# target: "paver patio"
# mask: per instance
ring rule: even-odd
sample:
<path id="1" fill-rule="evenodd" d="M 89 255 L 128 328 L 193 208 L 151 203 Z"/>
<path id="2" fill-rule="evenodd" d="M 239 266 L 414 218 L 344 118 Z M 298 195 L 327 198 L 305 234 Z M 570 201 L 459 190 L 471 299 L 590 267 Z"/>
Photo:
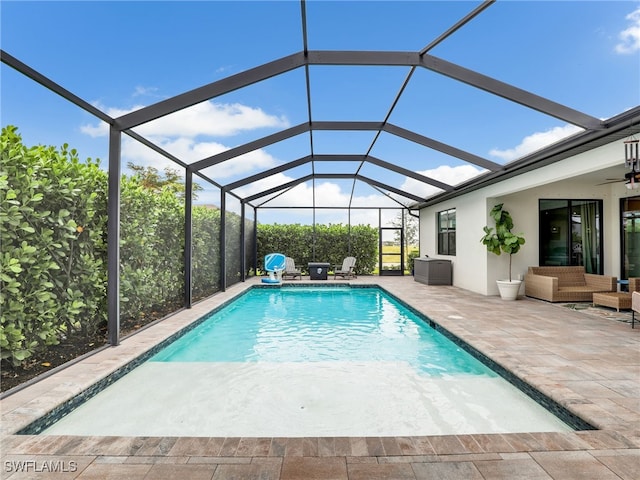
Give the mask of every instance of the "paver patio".
<path id="1" fill-rule="evenodd" d="M 271 438 L 106 437 L 42 436 L 13 435 L 18 430 L 199 317 L 260 280 L 256 279 L 234 286 L 212 298 L 123 340 L 119 347 L 105 349 L 0 401 L 2 416 L 1 434 L 2 478 L 107 479 L 338 479 L 342 480 L 373 479 L 620 479 L 640 479 L 640 329 L 632 330 L 628 324 L 531 299 L 508 302 L 447 286 L 430 286 L 415 282 L 412 277 L 364 277 L 348 282 L 378 284 L 598 429 L 560 433 L 533 433 L 407 437 Z"/>

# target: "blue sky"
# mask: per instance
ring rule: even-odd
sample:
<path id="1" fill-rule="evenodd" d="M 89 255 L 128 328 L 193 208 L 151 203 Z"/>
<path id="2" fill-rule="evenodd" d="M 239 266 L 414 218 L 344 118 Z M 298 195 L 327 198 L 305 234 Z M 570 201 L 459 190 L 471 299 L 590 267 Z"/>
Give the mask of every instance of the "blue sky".
<path id="1" fill-rule="evenodd" d="M 166 1 L 56 2 L 2 1 L 0 5 L 2 49 L 114 117 L 300 51 L 303 47 L 299 1 L 170 2 Z M 511 1 L 498 1 L 428 53 L 603 119 L 640 104 L 640 1 Z M 423 69 L 417 69 L 389 120 L 396 125 L 499 163 L 506 163 L 579 130 L 573 126 Z M 190 163 L 308 120 L 304 69 L 298 69 L 135 128 L 169 152 Z M 457 1 L 362 1 L 350 2 L 308 1 L 306 5 L 309 50 L 358 50 L 419 51 L 480 3 Z M 106 125 L 3 64 L 1 68 L 1 125 L 17 125 L 26 144 L 71 145 L 84 157 L 107 159 Z M 410 69 L 406 67 L 346 67 L 310 66 L 313 121 L 382 121 Z M 383 132 L 372 148 L 371 155 L 454 185 L 481 172 L 479 168 Z M 308 133 L 208 169 L 206 173 L 222 185 L 310 154 Z M 374 132 L 315 132 L 313 138 L 315 153 L 364 154 L 373 142 Z M 349 181 L 316 181 L 316 206 L 346 206 L 354 184 Z M 436 192 L 432 187 L 369 165 L 361 173 L 397 188 L 427 196 Z M 126 138 L 123 143 L 123 164 L 153 165 L 162 170 L 168 163 L 144 147 Z M 392 205 L 377 191 L 358 181 L 352 204 L 366 206 Z M 312 187 L 306 183 L 271 202 L 275 205 L 311 205 Z M 249 193 L 308 174 L 309 166 L 282 173 L 242 192 Z M 260 221 L 297 221 L 298 211 L 266 210 Z M 346 222 L 346 212 L 318 211 L 317 221 Z M 377 223 L 377 212 L 353 212 L 352 221 Z M 315 171 L 353 171 L 353 165 L 318 164 Z M 216 189 L 206 188 L 199 201 L 217 203 Z"/>

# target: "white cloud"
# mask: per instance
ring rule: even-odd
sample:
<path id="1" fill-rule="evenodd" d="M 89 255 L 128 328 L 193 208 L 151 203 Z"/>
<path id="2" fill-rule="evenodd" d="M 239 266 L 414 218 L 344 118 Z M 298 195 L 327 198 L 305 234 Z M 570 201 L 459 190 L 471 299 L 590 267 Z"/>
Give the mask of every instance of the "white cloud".
<path id="1" fill-rule="evenodd" d="M 615 52 L 622 54 L 631 54 L 640 50 L 640 7 L 625 17 L 632 24 L 627 28 L 619 33 L 620 42 L 615 47 Z"/>
<path id="2" fill-rule="evenodd" d="M 373 206 L 375 208 L 382 206 L 394 207 L 399 205 L 382 194 L 373 193 L 365 196 L 355 196 L 351 199 L 351 192 L 343 190 L 340 184 L 328 181 L 315 181 L 315 205 L 325 209 L 316 211 L 318 215 L 328 207 L 345 208 L 349 206 L 350 199 L 352 206 L 359 207 Z M 313 204 L 313 187 L 311 182 L 306 182 L 297 185 L 268 203 L 268 207 L 299 207 L 310 208 Z M 237 194 L 242 197 L 249 196 L 292 181 L 294 178 L 279 173 L 236 190 Z M 253 203 L 261 203 L 260 199 Z"/>
<path id="3" fill-rule="evenodd" d="M 269 115 L 261 109 L 238 104 L 218 104 L 212 101 L 207 101 L 140 126 L 133 130 L 187 164 L 218 154 L 231 148 L 219 142 L 201 140 L 207 137 L 223 137 L 261 128 L 284 128 L 289 126 L 288 120 L 282 116 Z M 205 173 L 215 180 L 220 182 L 233 176 L 272 167 L 278 162 L 264 150 L 256 150 L 208 169 Z M 176 164 L 125 135 L 123 139 L 122 153 L 123 163 L 131 162 L 141 166 L 153 166 L 161 171 L 168 166 L 175 168 Z M 81 125 L 81 132 L 94 138 L 107 136 L 109 132 L 109 124 L 99 121 L 94 124 Z M 141 108 L 140 104 L 130 109 L 108 108 L 96 105 L 110 116 L 116 118 Z M 137 86 L 136 94 L 149 93 L 149 89 Z"/>
<path id="4" fill-rule="evenodd" d="M 220 184 L 230 183 L 226 179 L 236 176 L 265 170 L 276 165 L 278 161 L 264 150 L 256 150 L 209 168 L 202 170 L 205 175 Z M 187 163 L 191 163 L 218 154 L 230 148 L 217 142 L 197 142 L 190 138 L 180 137 L 175 139 L 161 138 L 149 138 L 152 142 L 164 150 Z M 122 153 L 123 165 L 129 162 L 141 166 L 152 166 L 162 172 L 167 166 L 175 169 L 180 167 L 172 161 L 168 159 L 151 149 L 129 137 L 123 136 Z"/>
<path id="5" fill-rule="evenodd" d="M 121 150 L 122 164 L 125 165 L 129 162 L 139 166 L 152 166 L 161 171 L 166 167 L 179 168 L 175 163 L 151 149 L 127 136 L 123 136 Z"/>
<path id="6" fill-rule="evenodd" d="M 106 123 L 101 121 L 96 124 L 86 124 L 80 126 L 80 131 L 85 134 L 92 138 L 96 138 L 103 137 L 107 136 L 109 132 L 109 125 Z"/>
<path id="7" fill-rule="evenodd" d="M 352 201 L 352 205 L 355 207 L 368 207 L 372 206 L 379 207 L 400 207 L 397 202 L 408 204 L 412 203 L 411 199 L 407 202 L 407 198 L 398 196 L 390 192 L 390 196 L 374 193 L 372 194 L 364 196 L 355 196 Z M 392 200 L 394 197 L 397 201 Z"/>
<path id="8" fill-rule="evenodd" d="M 294 223 L 298 223 L 308 225 L 312 224 L 314 218 L 308 209 L 303 211 L 296 209 L 261 209 L 258 214 L 258 221 L 264 224 L 277 223 L 281 224 Z M 316 211 L 315 220 L 317 224 L 336 224 L 340 223 L 346 225 L 349 221 L 349 217 L 346 210 L 323 209 Z M 373 209 L 351 210 L 350 221 L 351 225 L 369 225 L 377 228 L 379 216 L 378 209 Z"/>
<path id="9" fill-rule="evenodd" d="M 192 139 L 182 137 L 174 139 L 160 138 L 149 138 L 153 143 L 180 159 L 188 163 L 216 154 L 228 149 L 228 147 L 215 142 L 194 142 Z M 124 163 L 131 162 L 137 165 L 146 166 L 148 165 L 153 166 L 161 170 L 166 166 L 171 166 L 176 169 L 177 164 L 137 141 L 127 136 L 123 136 L 122 149 L 122 157 Z"/>
<path id="10" fill-rule="evenodd" d="M 348 192 L 342 191 L 341 186 L 335 183 L 327 181 L 321 182 L 316 179 L 315 186 L 315 194 L 316 200 L 315 202 L 317 206 L 326 207 L 344 207 L 348 206 L 351 195 L 350 191 Z"/>
<path id="11" fill-rule="evenodd" d="M 219 104 L 211 101 L 207 101 L 173 113 L 140 126 L 135 130 L 142 135 L 181 136 L 189 137 L 206 136 L 217 137 L 235 135 L 243 131 L 254 130 L 260 128 L 285 128 L 289 126 L 288 120 L 282 116 L 276 116 L 265 113 L 262 109 L 251 107 L 237 103 L 231 104 Z"/>
<path id="12" fill-rule="evenodd" d="M 396 201 L 386 195 L 380 194 L 374 192 L 368 195 L 357 195 L 351 198 L 351 191 L 344 190 L 340 184 L 328 181 L 322 182 L 316 181 L 316 206 L 327 208 L 327 207 L 346 208 L 350 204 L 354 207 L 370 207 L 374 209 L 381 207 L 401 208 L 398 202 L 407 205 L 412 204 L 413 200 L 394 194 L 390 194 Z M 430 177 L 451 185 L 457 185 L 486 171 L 471 165 L 454 166 L 440 166 L 434 169 L 418 172 L 423 175 Z M 300 207 L 311 208 L 313 195 L 313 190 L 311 182 L 307 182 L 298 185 L 266 204 L 270 207 Z M 239 196 L 244 197 L 290 182 L 293 178 L 280 173 L 241 188 L 235 191 Z M 399 189 L 426 198 L 441 191 L 437 188 L 407 177 Z M 363 219 L 372 217 L 369 213 L 356 214 L 357 210 L 353 210 L 351 214 Z M 323 214 L 324 210 L 318 210 L 317 215 Z M 374 223 L 377 224 L 377 216 Z"/>
<path id="13" fill-rule="evenodd" d="M 263 149 L 258 149 L 213 166 L 202 170 L 202 173 L 215 180 L 220 179 L 228 179 L 232 177 L 244 174 L 248 175 L 271 168 L 277 165 L 277 160 L 271 155 Z M 201 154 L 198 158 L 203 159 L 220 152 L 216 151 L 205 154 Z M 224 150 L 228 150 L 225 146 Z"/>
<path id="14" fill-rule="evenodd" d="M 514 160 L 545 147 L 576 133 L 580 132 L 582 128 L 572 125 L 566 125 L 562 127 L 555 127 L 544 132 L 537 132 L 525 137 L 520 144 L 513 148 L 504 150 L 497 149 L 493 149 L 489 152 L 491 156 L 496 157 L 506 162 Z"/>
<path id="15" fill-rule="evenodd" d="M 346 209 L 318 209 L 315 213 L 315 220 L 317 224 L 348 224 L 349 222 L 353 225 L 369 225 L 377 228 L 379 224 L 380 216 L 377 208 L 374 207 L 365 209 L 351 209 L 350 216 Z M 258 215 L 259 222 L 264 223 L 292 223 L 311 224 L 314 218 L 309 210 L 302 211 L 298 209 L 261 209 Z M 396 219 L 398 210 L 382 210 L 382 225 L 390 225 L 391 221 Z M 399 207 L 395 203 L 390 207 Z M 380 206 L 379 202 L 375 204 L 376 207 Z"/>
<path id="16" fill-rule="evenodd" d="M 486 171 L 485 169 L 481 169 L 473 165 L 466 164 L 464 165 L 455 166 L 441 165 L 436 168 L 417 172 L 422 175 L 442 182 L 453 186 L 475 177 Z M 442 191 L 438 188 L 424 183 L 412 178 L 406 178 L 401 187 L 402 190 L 426 198 Z"/>
<path id="17" fill-rule="evenodd" d="M 267 114 L 262 109 L 251 107 L 237 103 L 231 104 L 219 104 L 212 101 L 207 101 L 173 113 L 139 126 L 133 130 L 144 136 L 186 137 L 191 138 L 202 136 L 222 137 L 235 135 L 244 131 L 254 130 L 260 128 L 286 128 L 290 126 L 286 117 Z M 109 131 L 107 124 L 100 122 L 96 124 L 88 124 L 81 126 L 81 131 L 93 137 L 107 136 Z M 103 108 L 97 105 L 110 116 L 116 118 L 144 107 L 136 106 L 128 110 L 115 108 Z"/>
<path id="18" fill-rule="evenodd" d="M 93 138 L 106 137 L 109 135 L 109 124 L 98 120 L 98 123 L 81 125 L 80 128 L 81 132 L 88 135 Z M 123 109 L 103 106 L 98 102 L 94 102 L 94 106 L 100 109 L 112 118 L 116 118 L 144 107 L 141 105 L 137 105 L 129 109 Z"/>
<path id="19" fill-rule="evenodd" d="M 312 198 L 313 192 L 310 182 L 298 184 L 278 197 L 268 205 L 273 206 L 284 206 L 289 207 L 293 206 L 300 207 L 308 207 L 312 205 Z M 296 179 L 282 173 L 278 173 L 241 188 L 237 189 L 238 196 L 244 197 L 265 191 L 271 188 L 280 186 Z M 264 200 L 259 200 L 254 203 L 260 203 L 269 197 L 264 197 Z"/>

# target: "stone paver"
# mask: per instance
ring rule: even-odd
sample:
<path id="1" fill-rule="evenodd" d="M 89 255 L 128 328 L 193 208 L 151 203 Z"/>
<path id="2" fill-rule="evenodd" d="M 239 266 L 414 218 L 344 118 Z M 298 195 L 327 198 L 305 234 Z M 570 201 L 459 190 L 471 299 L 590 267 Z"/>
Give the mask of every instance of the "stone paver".
<path id="1" fill-rule="evenodd" d="M 601 455 L 592 453 L 596 459 L 620 477 L 626 480 L 631 480 L 640 478 L 640 452 L 636 450 L 635 454 L 625 455 L 624 454 L 620 455 L 612 452 L 611 455 L 603 454 Z"/>
<path id="2" fill-rule="evenodd" d="M 455 462 L 429 463 L 416 463 L 412 465 L 417 480 L 430 480 L 434 479 L 443 480 L 485 480 L 484 478 L 474 463 L 465 461 L 459 461 Z"/>
<path id="3" fill-rule="evenodd" d="M 586 451 L 576 451 L 574 452 L 533 452 L 531 455 L 538 464 L 554 478 L 562 478 L 568 480 L 606 480 L 619 478 L 616 474 Z"/>
<path id="4" fill-rule="evenodd" d="M 347 465 L 345 458 L 335 457 L 322 458 L 318 457 L 285 457 L 283 462 L 281 480 L 348 480 L 347 473 Z"/>
<path id="5" fill-rule="evenodd" d="M 173 464 L 169 465 L 156 463 L 152 467 L 145 478 L 152 478 L 155 480 L 180 480 L 184 479 L 195 480 L 210 480 L 215 472 L 217 472 L 216 466 L 206 465 L 195 465 Z"/>
<path id="6" fill-rule="evenodd" d="M 570 432 L 420 436 L 416 437 L 264 438 L 14 436 L 13 432 L 88 386 L 218 305 L 258 282 L 259 278 L 236 286 L 129 338 L 116 348 L 108 348 L 1 400 L 0 453 L 2 464 L 1 478 L 110 479 L 238 479 L 311 480 L 315 478 L 347 480 L 366 479 L 545 479 L 640 479 L 640 329 L 631 330 L 629 324 L 526 298 L 511 303 L 448 286 L 429 286 L 414 282 L 411 277 L 361 277 L 348 283 L 378 284 L 481 352 L 570 411 L 601 430 Z"/>
<path id="7" fill-rule="evenodd" d="M 518 459 L 476 462 L 476 467 L 483 477 L 488 479 L 503 478 L 511 478 L 521 480 L 550 480 L 552 477 L 548 475 L 542 467 L 531 458 Z"/>
<path id="8" fill-rule="evenodd" d="M 348 476 L 349 480 L 409 480 L 415 480 L 416 477 L 410 464 L 400 463 L 394 463 L 378 464 L 371 463 L 367 464 L 350 464 L 348 467 Z"/>

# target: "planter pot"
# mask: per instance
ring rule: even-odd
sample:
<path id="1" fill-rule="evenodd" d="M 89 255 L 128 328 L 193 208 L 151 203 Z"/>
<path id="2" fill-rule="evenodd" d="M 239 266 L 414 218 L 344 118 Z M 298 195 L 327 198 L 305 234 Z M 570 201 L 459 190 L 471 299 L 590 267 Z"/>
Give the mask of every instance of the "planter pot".
<path id="1" fill-rule="evenodd" d="M 520 280 L 514 280 L 510 281 L 506 280 L 496 280 L 500 295 L 503 300 L 516 300 L 522 281 Z"/>

